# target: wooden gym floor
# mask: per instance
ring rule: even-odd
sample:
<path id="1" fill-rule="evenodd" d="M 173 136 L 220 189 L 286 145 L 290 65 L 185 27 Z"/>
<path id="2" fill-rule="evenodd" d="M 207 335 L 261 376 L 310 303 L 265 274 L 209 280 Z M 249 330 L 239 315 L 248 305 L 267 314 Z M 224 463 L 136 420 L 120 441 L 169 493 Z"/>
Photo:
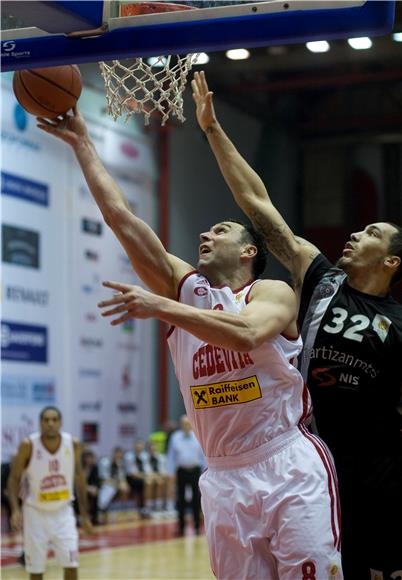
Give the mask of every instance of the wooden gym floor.
<path id="1" fill-rule="evenodd" d="M 175 519 L 164 520 L 129 521 L 95 527 L 96 535 L 91 537 L 80 534 L 80 557 L 79 580 L 135 580 L 144 578 L 155 579 L 163 578 L 172 580 L 187 579 L 210 580 L 214 578 L 210 569 L 206 540 L 204 535 L 196 536 L 189 524 L 184 538 L 176 537 L 177 525 Z M 17 563 L 17 558 L 22 551 L 20 535 L 2 533 L 1 565 L 1 576 L 2 580 L 25 580 L 29 577 L 22 566 Z M 60 580 L 64 577 L 62 571 L 54 559 L 49 558 L 44 580 Z"/>

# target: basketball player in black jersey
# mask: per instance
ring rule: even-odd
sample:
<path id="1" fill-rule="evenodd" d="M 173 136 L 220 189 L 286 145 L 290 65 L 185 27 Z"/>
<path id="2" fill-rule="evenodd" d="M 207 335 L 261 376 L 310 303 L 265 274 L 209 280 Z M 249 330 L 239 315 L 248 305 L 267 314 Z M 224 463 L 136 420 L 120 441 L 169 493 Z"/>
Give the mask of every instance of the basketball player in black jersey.
<path id="1" fill-rule="evenodd" d="M 204 73 L 196 73 L 192 85 L 198 121 L 207 138 L 225 179 L 239 205 L 265 237 L 269 249 L 291 273 L 300 299 L 299 323 L 302 329 L 304 348 L 300 362 L 300 368 L 312 395 L 316 427 L 334 455 L 340 485 L 342 514 L 344 575 L 347 580 L 379 580 L 402 579 L 402 466 L 401 417 L 397 411 L 402 385 L 402 306 L 389 295 L 390 286 L 402 278 L 402 227 L 389 223 L 374 223 L 351 235 L 344 248 L 340 259 L 335 266 L 312 244 L 295 236 L 272 203 L 261 180 L 240 155 L 217 121 Z"/>

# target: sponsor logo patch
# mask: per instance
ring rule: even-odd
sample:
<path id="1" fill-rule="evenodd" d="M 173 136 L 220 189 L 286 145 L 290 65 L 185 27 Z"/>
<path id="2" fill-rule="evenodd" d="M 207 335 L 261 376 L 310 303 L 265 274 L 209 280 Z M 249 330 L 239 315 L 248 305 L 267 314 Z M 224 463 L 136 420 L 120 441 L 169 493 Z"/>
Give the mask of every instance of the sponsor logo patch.
<path id="1" fill-rule="evenodd" d="M 383 343 L 384 343 L 388 335 L 389 330 L 392 324 L 392 321 L 384 315 L 377 314 L 374 318 L 372 323 L 372 327 L 379 337 Z"/>
<path id="2" fill-rule="evenodd" d="M 119 436 L 124 437 L 132 437 L 136 435 L 137 433 L 137 426 L 130 423 L 129 424 L 125 423 L 126 424 L 120 424 L 118 428 L 118 432 Z"/>
<path id="3" fill-rule="evenodd" d="M 330 566 L 329 575 L 330 573 L 330 578 L 334 577 L 338 574 L 339 568 L 337 564 L 333 564 Z"/>
<path id="4" fill-rule="evenodd" d="M 208 289 L 205 287 L 201 286 L 194 288 L 194 294 L 195 294 L 200 297 L 205 296 L 208 294 Z"/>
<path id="5" fill-rule="evenodd" d="M 98 412 L 101 410 L 102 406 L 102 402 L 98 400 L 99 401 L 84 401 L 79 404 L 79 410 L 82 411 L 87 411 Z"/>
<path id="6" fill-rule="evenodd" d="M 39 233 L 35 231 L 19 227 L 3 224 L 2 227 L 2 261 L 11 264 L 38 269 L 40 267 L 39 252 Z"/>
<path id="7" fill-rule="evenodd" d="M 194 406 L 197 409 L 211 408 L 245 403 L 256 400 L 262 397 L 261 389 L 256 375 L 236 381 L 232 381 L 222 382 L 205 385 L 198 385 L 190 387 L 192 397 Z"/>
<path id="8" fill-rule="evenodd" d="M 70 498 L 69 491 L 66 489 L 63 490 L 50 492 L 40 492 L 38 498 L 40 502 L 58 501 L 63 500 L 69 500 Z"/>
<path id="9" fill-rule="evenodd" d="M 133 413 L 137 412 L 137 406 L 135 403 L 131 403 L 128 402 L 124 403 L 119 403 L 117 406 L 118 411 L 121 413 Z"/>
<path id="10" fill-rule="evenodd" d="M 35 402 L 39 402 L 49 404 L 54 402 L 56 397 L 55 388 L 55 384 L 51 381 L 35 381 L 32 385 L 32 400 Z"/>
<path id="11" fill-rule="evenodd" d="M 81 225 L 82 231 L 89 234 L 98 236 L 102 235 L 102 223 L 88 218 L 82 218 Z"/>
<path id="12" fill-rule="evenodd" d="M 93 422 L 85 422 L 87 423 L 82 423 L 81 429 L 82 433 L 82 437 L 81 438 L 84 443 L 97 443 L 98 441 L 98 436 L 99 428 L 98 423 Z"/>
<path id="13" fill-rule="evenodd" d="M 11 286 L 7 285 L 5 289 L 5 298 L 9 301 L 20 303 L 28 303 L 35 306 L 39 306 L 44 307 L 48 305 L 49 299 L 49 292 L 46 290 L 42 290 L 30 288 L 19 286 Z"/>
<path id="14" fill-rule="evenodd" d="M 99 253 L 94 250 L 90 249 L 86 249 L 84 252 L 84 255 L 87 260 L 93 261 L 97 262 L 99 259 Z"/>

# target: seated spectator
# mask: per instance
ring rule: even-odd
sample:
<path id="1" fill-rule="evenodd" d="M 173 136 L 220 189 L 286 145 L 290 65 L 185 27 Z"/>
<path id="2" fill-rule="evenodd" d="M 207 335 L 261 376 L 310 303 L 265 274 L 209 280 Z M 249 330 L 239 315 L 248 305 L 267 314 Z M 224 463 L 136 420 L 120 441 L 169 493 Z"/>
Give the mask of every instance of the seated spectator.
<path id="1" fill-rule="evenodd" d="M 102 458 L 99 463 L 99 474 L 102 481 L 98 494 L 98 509 L 105 514 L 109 508 L 112 501 L 116 498 L 127 500 L 130 492 L 130 488 L 127 482 L 126 471 L 124 461 L 124 450 L 120 447 L 116 447 L 113 452 L 111 461 L 107 458 Z"/>
<path id="2" fill-rule="evenodd" d="M 134 444 L 133 452 L 127 452 L 125 455 L 125 460 L 127 475 L 127 481 L 135 497 L 136 497 L 140 513 L 143 517 L 149 517 L 149 511 L 146 504 L 148 503 L 151 495 L 151 469 L 149 463 L 149 456 L 145 449 L 145 441 L 139 438 Z"/>
<path id="3" fill-rule="evenodd" d="M 10 472 L 10 468 L 11 464 L 7 462 L 1 464 L 1 503 L 2 509 L 4 508 L 7 520 L 8 523 L 11 514 L 11 510 L 8 495 L 7 487 L 7 483 Z"/>
<path id="4" fill-rule="evenodd" d="M 95 525 L 99 523 L 98 518 L 98 496 L 100 485 L 100 481 L 98 468 L 95 455 L 92 450 L 86 449 L 82 452 L 81 459 L 82 468 L 87 484 L 87 494 L 88 510 L 91 521 Z"/>
<path id="5" fill-rule="evenodd" d="M 169 478 L 167 473 L 166 464 L 166 456 L 158 452 L 157 444 L 149 441 L 148 446 L 149 453 L 148 458 L 149 466 L 151 471 L 150 476 L 151 497 L 152 503 L 152 509 L 156 511 L 167 509 L 168 489 Z"/>

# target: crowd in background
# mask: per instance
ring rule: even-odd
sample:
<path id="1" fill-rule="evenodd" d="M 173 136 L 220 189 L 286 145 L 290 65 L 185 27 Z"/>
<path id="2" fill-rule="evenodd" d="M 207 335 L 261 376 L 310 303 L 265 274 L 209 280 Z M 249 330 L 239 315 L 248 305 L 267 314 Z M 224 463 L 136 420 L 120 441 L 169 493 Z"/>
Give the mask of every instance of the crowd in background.
<path id="1" fill-rule="evenodd" d="M 183 416 L 180 421 L 180 425 L 174 421 L 167 421 L 163 429 L 150 434 L 147 440 L 137 438 L 133 443 L 132 449 L 114 448 L 109 456 L 97 457 L 94 451 L 86 443 L 82 447 L 81 462 L 87 485 L 88 510 L 91 521 L 94 525 L 109 523 L 113 512 L 123 511 L 141 518 L 147 518 L 177 515 L 179 536 L 184 534 L 186 507 L 191 508 L 196 534 L 200 529 L 200 500 L 198 486 L 198 479 L 205 466 L 205 459 L 189 424 L 187 417 Z M 10 513 L 7 495 L 7 481 L 11 464 L 2 463 L 2 512 L 9 518 Z M 79 508 L 75 501 L 75 510 L 79 521 Z"/>

